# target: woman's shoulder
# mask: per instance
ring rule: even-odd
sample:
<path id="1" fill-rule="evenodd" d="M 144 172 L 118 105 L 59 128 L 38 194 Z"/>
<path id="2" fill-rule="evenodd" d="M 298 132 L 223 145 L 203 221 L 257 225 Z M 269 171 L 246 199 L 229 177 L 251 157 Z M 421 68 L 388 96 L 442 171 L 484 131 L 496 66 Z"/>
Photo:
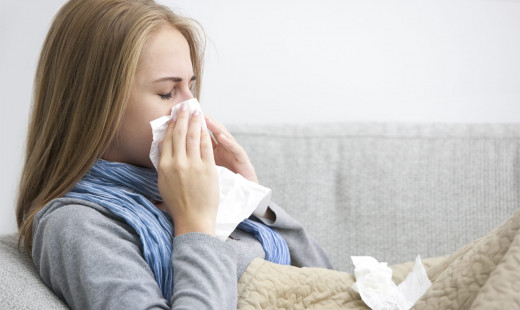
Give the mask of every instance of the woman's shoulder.
<path id="1" fill-rule="evenodd" d="M 119 217 L 113 214 L 107 209 L 97 204 L 79 199 L 65 198 L 59 198 L 51 201 L 40 211 L 36 215 L 33 222 L 33 249 L 45 240 L 54 240 L 53 243 L 68 243 L 72 242 L 77 244 L 103 242 L 108 239 L 123 240 L 132 240 L 132 243 L 139 242 L 139 237 L 132 228 Z"/>
<path id="2" fill-rule="evenodd" d="M 132 228 L 112 215 L 101 206 L 80 200 L 64 199 L 55 199 L 48 204 L 39 213 L 33 225 L 33 236 L 32 259 L 37 270 L 44 283 L 74 308 L 83 309 L 91 307 L 95 309 L 108 308 L 122 308 L 121 303 L 134 303 L 136 308 L 149 308 L 140 305 L 146 303 L 167 304 L 162 298 L 155 279 L 142 255 L 142 245 L 139 237 Z M 107 307 L 107 301 L 120 302 Z"/>
<path id="3" fill-rule="evenodd" d="M 51 201 L 41 210 L 34 216 L 33 229 L 38 227 L 43 222 L 49 222 L 58 224 L 61 226 L 73 225 L 75 226 L 79 225 L 81 226 L 94 222 L 114 221 L 115 220 L 119 222 L 120 218 L 116 216 L 107 209 L 95 203 L 84 200 L 72 198 L 58 198 Z"/>

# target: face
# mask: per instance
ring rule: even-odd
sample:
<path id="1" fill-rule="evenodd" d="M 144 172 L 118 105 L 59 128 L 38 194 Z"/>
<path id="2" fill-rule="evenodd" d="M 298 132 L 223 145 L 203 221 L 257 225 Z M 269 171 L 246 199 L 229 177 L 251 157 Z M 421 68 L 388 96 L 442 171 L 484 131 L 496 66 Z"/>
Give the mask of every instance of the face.
<path id="1" fill-rule="evenodd" d="M 191 62 L 188 42 L 180 32 L 169 25 L 163 26 L 150 37 L 142 52 L 128 104 L 115 140 L 111 144 L 102 158 L 111 161 L 122 162 L 145 167 L 153 167 L 149 157 L 149 153 L 152 140 L 151 121 L 164 115 L 169 115 L 173 106 L 178 103 L 193 98 L 190 88 L 195 79 Z"/>

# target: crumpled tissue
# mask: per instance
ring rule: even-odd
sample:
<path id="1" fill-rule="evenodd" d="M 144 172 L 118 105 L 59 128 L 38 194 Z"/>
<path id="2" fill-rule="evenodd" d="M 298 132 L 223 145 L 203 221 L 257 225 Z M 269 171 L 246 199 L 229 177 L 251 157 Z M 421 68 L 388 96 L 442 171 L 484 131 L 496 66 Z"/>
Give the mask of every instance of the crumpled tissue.
<path id="1" fill-rule="evenodd" d="M 216 220 L 216 235 L 218 239 L 225 241 L 242 220 L 247 218 L 252 214 L 262 218 L 271 199 L 272 190 L 248 180 L 239 174 L 237 174 L 224 167 L 217 166 L 217 170 L 219 182 L 220 196 Z M 196 110 L 200 111 L 203 129 L 207 128 L 200 105 L 196 98 L 179 103 L 173 107 L 170 115 L 163 116 L 150 122 L 152 129 L 153 139 L 149 156 L 155 168 L 157 169 L 160 155 L 159 148 L 159 142 L 163 140 L 168 127 L 168 123 L 178 111 L 184 103 L 188 104 L 190 114 Z"/>
<path id="2" fill-rule="evenodd" d="M 368 256 L 351 256 L 355 268 L 354 272 L 356 280 L 352 287 L 355 291 L 359 293 L 365 304 L 374 310 L 407 310 L 411 308 L 428 289 L 431 285 L 431 281 L 429 280 L 424 267 L 421 261 L 420 254 L 415 258 L 415 264 L 412 270 L 403 282 L 397 285 L 392 281 L 392 270 L 383 262 L 378 262 L 375 258 Z"/>

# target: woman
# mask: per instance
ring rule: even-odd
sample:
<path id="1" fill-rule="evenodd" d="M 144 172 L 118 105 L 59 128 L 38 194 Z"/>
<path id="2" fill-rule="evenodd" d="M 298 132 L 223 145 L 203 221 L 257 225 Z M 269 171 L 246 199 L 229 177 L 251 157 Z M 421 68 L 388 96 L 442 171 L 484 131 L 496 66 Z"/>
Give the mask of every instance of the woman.
<path id="1" fill-rule="evenodd" d="M 224 243 L 215 238 L 215 220 L 219 198 L 216 165 L 224 166 L 257 183 L 255 171 L 243 149 L 222 125 L 210 117 L 206 117 L 207 127 L 217 136 L 218 144 L 213 144 L 207 131 L 201 129 L 201 116 L 184 108 L 169 126 L 162 148 L 158 171 L 154 169 L 148 157 L 152 137 L 149 121 L 169 113 L 174 105 L 199 95 L 202 75 L 203 39 L 195 23 L 150 0 L 73 0 L 66 3 L 56 16 L 43 46 L 35 78 L 34 100 L 17 207 L 17 218 L 21 240 L 32 252 L 33 259 L 43 281 L 73 309 L 211 308 L 220 309 L 237 308 L 237 281 L 252 260 L 258 257 L 281 263 L 271 254 L 285 247 L 289 249 L 290 263 L 295 266 L 331 267 L 325 254 L 300 224 L 272 202 L 263 218 L 250 217 Z"/>

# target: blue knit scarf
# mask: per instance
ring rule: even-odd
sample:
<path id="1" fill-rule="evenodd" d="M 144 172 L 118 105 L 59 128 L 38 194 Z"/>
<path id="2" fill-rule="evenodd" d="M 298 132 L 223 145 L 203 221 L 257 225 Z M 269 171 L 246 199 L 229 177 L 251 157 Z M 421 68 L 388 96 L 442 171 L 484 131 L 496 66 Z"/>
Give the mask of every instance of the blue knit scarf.
<path id="1" fill-rule="evenodd" d="M 167 213 L 157 208 L 151 201 L 162 201 L 157 184 L 158 177 L 155 169 L 143 168 L 127 164 L 107 161 L 99 159 L 95 164 L 73 188 L 65 197 L 81 199 L 99 204 L 125 220 L 138 234 L 143 246 L 143 256 L 153 272 L 164 297 L 170 302 L 173 286 L 173 272 L 171 262 L 172 244 L 174 233 L 173 222 Z M 272 262 L 282 264 L 290 264 L 290 256 L 286 242 L 280 234 L 261 223 L 246 219 L 237 226 L 243 230 L 252 234 L 260 241 L 266 253 L 265 259 Z"/>

